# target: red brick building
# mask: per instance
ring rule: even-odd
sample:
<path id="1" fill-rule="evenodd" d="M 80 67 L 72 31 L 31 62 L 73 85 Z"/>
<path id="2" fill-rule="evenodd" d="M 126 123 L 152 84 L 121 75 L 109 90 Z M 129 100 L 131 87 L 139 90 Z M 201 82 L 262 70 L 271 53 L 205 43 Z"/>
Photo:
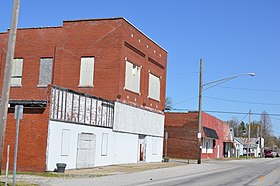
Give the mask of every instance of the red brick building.
<path id="1" fill-rule="evenodd" d="M 192 112 L 184 113 L 176 112 L 165 112 L 165 131 L 168 132 L 167 154 L 171 158 L 193 159 L 197 159 L 198 155 L 198 142 L 197 138 L 198 128 L 198 112 Z M 222 158 L 224 155 L 224 144 L 231 142 L 228 137 L 229 133 L 229 126 L 225 123 L 217 118 L 206 113 L 202 112 L 202 141 L 201 139 L 202 154 L 201 155 L 202 159 L 211 158 Z"/>
<path id="2" fill-rule="evenodd" d="M 86 97 L 100 98 L 134 106 L 143 110 L 148 110 L 163 116 L 165 97 L 166 81 L 167 51 L 161 47 L 124 18 L 110 18 L 106 19 L 95 19 L 68 21 L 64 21 L 61 27 L 24 28 L 18 29 L 15 52 L 10 95 L 10 107 L 8 117 L 4 147 L 10 144 L 12 155 L 15 136 L 15 122 L 13 118 L 14 106 L 18 104 L 24 105 L 24 117 L 21 121 L 19 141 L 18 170 L 25 171 L 44 171 L 48 169 L 46 163 L 48 156 L 49 131 L 50 112 L 60 112 L 50 109 L 50 101 L 66 101 L 61 98 L 54 98 L 52 85 L 67 88 L 67 91 L 74 91 Z M 1 88 L 4 74 L 5 60 L 7 50 L 8 32 L 0 33 L 0 84 Z M 155 134 L 148 130 L 135 126 L 127 131 L 124 127 L 117 125 L 119 132 L 131 132 L 141 135 L 148 135 L 158 136 L 162 140 L 163 131 Z M 4 148 L 3 163 L 6 161 L 6 150 Z M 56 117 L 56 121 L 64 119 Z"/>

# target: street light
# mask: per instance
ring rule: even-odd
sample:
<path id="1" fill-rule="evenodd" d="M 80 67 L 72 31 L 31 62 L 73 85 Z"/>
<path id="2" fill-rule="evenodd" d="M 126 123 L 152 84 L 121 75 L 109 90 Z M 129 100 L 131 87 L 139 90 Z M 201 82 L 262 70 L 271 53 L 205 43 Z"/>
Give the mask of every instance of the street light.
<path id="1" fill-rule="evenodd" d="M 255 73 L 247 73 L 239 74 L 221 79 L 213 81 L 208 83 L 202 84 L 202 71 L 203 61 L 204 60 L 200 59 L 200 72 L 199 89 L 199 105 L 198 122 L 198 132 L 197 136 L 198 140 L 198 158 L 197 163 L 200 164 L 201 164 L 201 152 L 202 148 L 201 145 L 201 131 L 202 125 L 201 127 L 202 117 L 202 94 L 203 90 L 209 89 L 215 86 L 217 86 L 227 81 L 231 80 L 240 76 L 248 75 L 249 76 L 255 76 Z"/>

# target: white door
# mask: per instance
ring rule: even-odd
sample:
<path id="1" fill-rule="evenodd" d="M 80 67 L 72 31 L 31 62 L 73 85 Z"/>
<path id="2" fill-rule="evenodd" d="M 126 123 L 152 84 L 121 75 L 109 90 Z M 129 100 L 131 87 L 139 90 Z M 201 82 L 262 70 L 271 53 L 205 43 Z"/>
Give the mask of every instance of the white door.
<path id="1" fill-rule="evenodd" d="M 78 169 L 85 168 L 89 168 L 94 167 L 95 159 L 96 138 L 96 137 L 97 136 L 91 133 L 80 133 L 82 134 L 78 134 L 78 138 L 77 157 L 77 167 Z"/>

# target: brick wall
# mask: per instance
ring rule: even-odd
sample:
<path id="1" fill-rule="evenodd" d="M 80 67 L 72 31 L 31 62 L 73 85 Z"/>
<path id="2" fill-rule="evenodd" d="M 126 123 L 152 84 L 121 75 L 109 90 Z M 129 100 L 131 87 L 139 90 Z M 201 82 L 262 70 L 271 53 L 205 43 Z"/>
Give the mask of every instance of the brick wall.
<path id="1" fill-rule="evenodd" d="M 19 137 L 18 149 L 17 170 L 20 171 L 29 171 L 44 172 L 46 168 L 46 149 L 47 145 L 48 125 L 48 114 L 49 108 L 41 109 L 29 108 L 24 108 L 24 113 L 23 118 L 20 122 Z M 6 165 L 7 147 L 8 143 L 10 146 L 10 162 L 9 169 L 11 170 L 13 169 L 14 153 L 15 138 L 16 128 L 16 121 L 14 118 L 14 109 L 9 109 L 8 118 L 6 128 L 6 133 L 4 145 L 4 149 L 2 170 L 4 170 Z"/>
<path id="2" fill-rule="evenodd" d="M 198 155 L 197 140 L 197 133 L 198 129 L 197 122 L 197 114 L 179 113 L 165 113 L 165 129 L 168 133 L 168 141 L 167 148 L 168 156 L 171 158 L 194 159 L 196 159 Z"/>
<path id="3" fill-rule="evenodd" d="M 53 84 L 111 100 L 118 100 L 135 104 L 141 107 L 149 107 L 158 110 L 164 110 L 166 81 L 167 52 L 146 36 L 123 18 L 116 18 L 114 19 L 103 19 L 72 21 L 64 21 L 62 27 L 18 29 L 15 53 L 15 58 L 23 58 L 23 72 L 22 87 L 11 88 L 11 99 L 26 99 L 45 100 L 47 88 L 38 88 L 40 62 L 40 58 L 45 57 L 50 57 L 54 58 L 53 76 Z M 141 66 L 141 76 L 140 95 L 124 90 L 125 76 L 125 64 L 126 58 Z M 94 87 L 90 88 L 84 88 L 78 87 L 80 74 L 80 61 L 83 56 L 95 56 Z M 160 101 L 153 100 L 148 98 L 149 72 L 161 77 L 161 92 Z M 7 33 L 0 33 L 0 57 L 1 63 L 0 68 L 0 74 L 1 80 L 3 79 L 3 75 L 6 55 Z M 129 48 L 125 46 L 125 42 L 134 47 L 146 56 L 142 57 Z"/>

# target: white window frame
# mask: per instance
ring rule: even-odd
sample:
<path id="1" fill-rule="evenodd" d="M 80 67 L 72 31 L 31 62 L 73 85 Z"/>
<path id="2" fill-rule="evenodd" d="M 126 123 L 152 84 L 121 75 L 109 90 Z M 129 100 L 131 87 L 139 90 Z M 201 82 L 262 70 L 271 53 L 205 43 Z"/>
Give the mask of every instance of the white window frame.
<path id="1" fill-rule="evenodd" d="M 53 66 L 53 58 L 41 58 L 40 61 L 40 67 L 39 78 L 38 87 L 46 87 L 49 85 L 47 84 L 51 84 L 52 80 Z M 51 68 L 50 72 L 47 72 L 51 74 L 44 74 L 42 73 L 45 72 L 43 68 L 42 70 L 42 62 L 45 60 L 51 60 Z M 47 81 L 42 79 L 45 79 L 47 77 L 49 76 L 50 76 L 48 80 Z M 43 75 L 47 76 L 45 77 L 43 77 Z"/>
<path id="2" fill-rule="evenodd" d="M 140 90 L 141 74 L 141 67 L 129 61 L 126 61 L 125 81 L 125 89 L 131 91 L 135 93 L 140 94 Z"/>
<path id="3" fill-rule="evenodd" d="M 148 98 L 155 99 L 153 100 L 160 101 L 160 96 L 161 90 L 160 92 L 161 86 L 161 78 L 158 76 L 157 76 L 150 72 L 149 75 L 149 83 L 148 94 Z"/>
<path id="4" fill-rule="evenodd" d="M 95 57 L 93 56 L 89 57 L 81 57 L 80 70 L 80 74 L 79 87 L 94 87 L 94 75 Z"/>
<path id="5" fill-rule="evenodd" d="M 215 139 L 209 138 L 203 138 L 202 149 L 202 153 L 206 153 L 211 154 L 213 153 L 213 140 Z"/>
<path id="6" fill-rule="evenodd" d="M 12 67 L 11 82 L 11 86 L 14 87 L 21 87 L 22 85 L 22 80 L 23 64 L 23 58 L 15 58 L 13 61 Z"/>

